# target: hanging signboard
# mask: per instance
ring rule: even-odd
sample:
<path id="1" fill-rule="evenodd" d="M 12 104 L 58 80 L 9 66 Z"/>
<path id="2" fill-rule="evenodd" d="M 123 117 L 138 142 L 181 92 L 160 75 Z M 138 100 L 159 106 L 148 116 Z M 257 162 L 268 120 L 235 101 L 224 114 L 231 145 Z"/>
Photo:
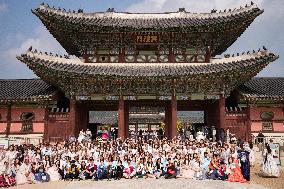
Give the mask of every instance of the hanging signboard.
<path id="1" fill-rule="evenodd" d="M 136 43 L 158 43 L 158 35 L 148 34 L 140 34 L 136 35 Z"/>

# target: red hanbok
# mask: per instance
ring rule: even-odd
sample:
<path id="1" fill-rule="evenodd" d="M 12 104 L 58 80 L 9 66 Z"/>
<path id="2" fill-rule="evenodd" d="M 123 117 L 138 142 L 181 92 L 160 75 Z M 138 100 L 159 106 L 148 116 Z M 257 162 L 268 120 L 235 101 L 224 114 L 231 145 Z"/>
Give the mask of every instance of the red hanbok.
<path id="1" fill-rule="evenodd" d="M 229 168 L 231 172 L 228 177 L 228 181 L 233 182 L 243 182 L 241 183 L 247 182 L 247 181 L 242 174 L 241 170 L 238 164 L 238 161 L 237 160 L 233 160 L 235 161 L 229 165 Z"/>

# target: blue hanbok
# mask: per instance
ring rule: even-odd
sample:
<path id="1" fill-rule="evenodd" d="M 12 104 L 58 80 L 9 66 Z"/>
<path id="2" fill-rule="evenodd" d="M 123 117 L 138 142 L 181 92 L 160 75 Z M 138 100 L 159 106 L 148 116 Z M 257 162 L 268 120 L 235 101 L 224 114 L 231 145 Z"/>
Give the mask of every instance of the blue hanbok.
<path id="1" fill-rule="evenodd" d="M 249 156 L 249 152 L 241 149 L 237 151 L 238 155 L 238 158 L 240 162 L 241 166 L 241 170 L 244 177 L 247 181 L 250 181 L 250 165 Z"/>

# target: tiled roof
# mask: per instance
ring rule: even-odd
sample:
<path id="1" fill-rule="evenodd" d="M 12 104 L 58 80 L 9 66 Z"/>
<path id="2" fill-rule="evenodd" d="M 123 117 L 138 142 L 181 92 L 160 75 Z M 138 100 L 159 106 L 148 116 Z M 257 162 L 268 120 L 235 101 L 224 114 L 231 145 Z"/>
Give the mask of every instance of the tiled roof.
<path id="1" fill-rule="evenodd" d="M 78 12 L 78 13 L 73 12 L 69 12 L 63 9 L 58 8 L 52 8 L 46 5 L 42 5 L 31 11 L 35 14 L 42 19 L 49 17 L 53 17 L 55 20 L 59 20 L 63 23 L 81 24 L 85 26 L 99 26 L 108 27 L 131 28 L 139 28 L 137 29 L 146 28 L 165 28 L 207 26 L 223 23 L 227 23 L 232 21 L 239 20 L 243 19 L 251 15 L 257 16 L 263 12 L 263 10 L 260 10 L 256 5 L 252 5 L 237 9 L 220 12 L 218 13 L 214 11 L 213 13 L 193 13 L 187 12 L 183 9 L 177 12 L 161 13 L 134 13 L 109 11 L 105 12 L 89 13 Z"/>
<path id="2" fill-rule="evenodd" d="M 38 79 L 21 79 L 13 80 L 5 79 L 1 79 L 0 82 L 0 101 L 15 101 L 19 100 L 28 101 L 47 100 L 51 98 L 56 93 L 57 89 L 53 86 L 48 84 L 42 80 Z"/>
<path id="3" fill-rule="evenodd" d="M 247 55 L 242 55 L 228 58 L 214 59 L 209 63 L 84 63 L 78 59 L 68 59 L 51 56 L 37 53 L 30 51 L 26 54 L 23 54 L 17 58 L 31 67 L 32 70 L 34 66 L 43 66 L 47 70 L 52 70 L 56 71 L 87 75 L 115 76 L 128 77 L 137 77 L 141 76 L 148 77 L 168 77 L 197 75 L 200 74 L 217 73 L 235 70 L 237 71 L 243 68 L 255 65 L 261 65 L 265 66 L 279 57 L 266 51 L 262 51 Z"/>
<path id="4" fill-rule="evenodd" d="M 255 77 L 250 80 L 242 85 L 238 87 L 238 91 L 247 99 L 262 99 L 283 100 L 284 98 L 284 78 L 270 77 Z"/>

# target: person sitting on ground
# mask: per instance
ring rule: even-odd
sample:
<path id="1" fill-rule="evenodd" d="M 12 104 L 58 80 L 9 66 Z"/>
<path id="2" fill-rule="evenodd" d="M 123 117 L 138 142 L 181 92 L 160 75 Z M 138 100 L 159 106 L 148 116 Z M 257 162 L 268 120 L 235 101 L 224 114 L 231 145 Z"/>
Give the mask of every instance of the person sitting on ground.
<path id="1" fill-rule="evenodd" d="M 176 178 L 177 174 L 176 176 L 176 169 L 174 164 L 175 163 L 171 161 L 168 166 L 167 169 L 166 176 L 165 174 L 165 179 L 169 179 Z"/>
<path id="2" fill-rule="evenodd" d="M 226 171 L 228 175 L 228 181 L 233 182 L 240 182 L 242 183 L 247 182 L 243 176 L 241 172 L 241 169 L 240 169 L 238 160 L 233 157 L 231 157 L 228 159 L 228 163 Z"/>
<path id="3" fill-rule="evenodd" d="M 209 171 L 207 176 L 209 180 L 210 179 L 217 180 L 219 176 L 218 173 L 219 168 L 220 170 L 219 158 L 217 154 L 215 154 L 214 153 L 213 158 L 210 163 L 209 166 Z"/>

